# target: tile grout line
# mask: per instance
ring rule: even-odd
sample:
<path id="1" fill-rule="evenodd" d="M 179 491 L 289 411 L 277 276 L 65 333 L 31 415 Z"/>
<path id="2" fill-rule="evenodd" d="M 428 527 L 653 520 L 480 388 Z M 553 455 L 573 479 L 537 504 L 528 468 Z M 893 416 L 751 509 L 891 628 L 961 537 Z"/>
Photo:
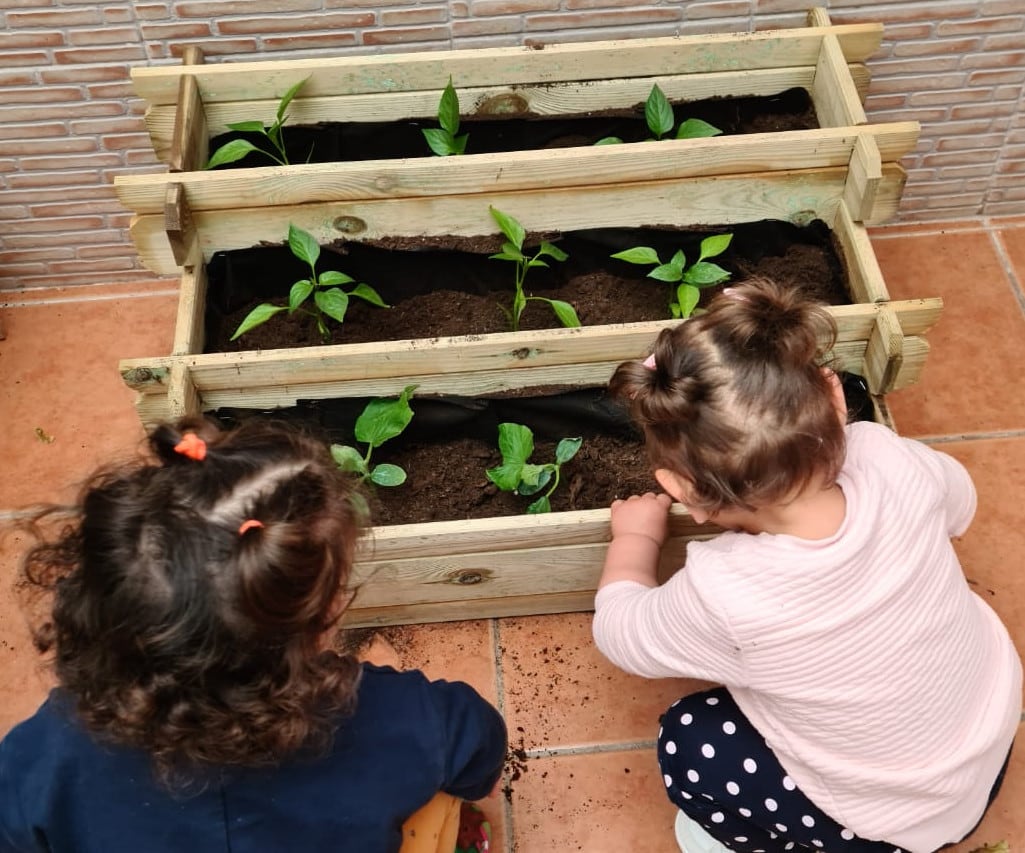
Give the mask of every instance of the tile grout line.
<path id="1" fill-rule="evenodd" d="M 1018 281 L 1013 264 L 1007 253 L 1003 242 L 996 228 L 988 228 L 987 232 L 994 250 L 1000 262 L 1013 294 L 1023 314 L 1025 314 L 1025 295 L 1022 290 L 1022 283 Z"/>
<path id="2" fill-rule="evenodd" d="M 506 715 L 505 700 L 504 675 L 502 661 L 500 618 L 490 618 L 495 670 L 496 696 L 498 709 L 504 720 Z M 503 795 L 500 798 L 503 815 L 504 840 L 507 853 L 515 853 L 511 799 Z M 505 771 L 503 766 L 503 780 L 505 777 Z"/>
<path id="3" fill-rule="evenodd" d="M 654 749 L 658 742 L 654 739 L 643 740 L 620 742 L 609 744 L 596 744 L 585 746 L 538 748 L 525 750 L 527 758 L 538 758 L 583 755 L 601 754 L 624 751 L 632 751 Z"/>
<path id="4" fill-rule="evenodd" d="M 964 433 L 960 434 L 926 436 L 916 437 L 916 439 L 926 444 L 942 444 L 958 442 L 966 442 L 990 440 L 998 440 L 1025 437 L 1025 430 L 1006 430 L 1002 431 L 987 432 L 968 434 Z"/>

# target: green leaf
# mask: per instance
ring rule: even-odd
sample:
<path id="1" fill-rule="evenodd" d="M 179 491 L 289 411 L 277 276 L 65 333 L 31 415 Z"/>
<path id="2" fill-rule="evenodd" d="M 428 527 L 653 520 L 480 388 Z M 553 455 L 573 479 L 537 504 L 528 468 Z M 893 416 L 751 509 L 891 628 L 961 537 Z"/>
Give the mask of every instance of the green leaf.
<path id="1" fill-rule="evenodd" d="M 355 448 L 347 445 L 331 444 L 330 451 L 333 459 L 338 468 L 345 472 L 358 474 L 363 477 L 368 475 L 367 465 L 362 454 Z"/>
<path id="2" fill-rule="evenodd" d="M 568 258 L 568 254 L 555 245 L 547 241 L 542 241 L 539 250 L 539 255 L 546 255 L 553 258 L 554 260 L 562 262 Z"/>
<path id="3" fill-rule="evenodd" d="M 523 465 L 520 474 L 520 481 L 516 491 L 519 495 L 527 496 L 534 494 L 548 485 L 554 472 L 554 465 L 549 464 L 541 465 L 527 463 Z"/>
<path id="4" fill-rule="evenodd" d="M 489 206 L 489 210 L 502 232 L 515 247 L 521 251 L 526 234 L 525 230 L 521 224 L 513 217 L 500 211 L 492 206 Z"/>
<path id="5" fill-rule="evenodd" d="M 523 425 L 514 423 L 500 423 L 498 429 L 499 434 L 498 443 L 505 464 L 515 463 L 521 468 L 533 452 L 534 447 L 533 434 L 529 428 Z"/>
<path id="6" fill-rule="evenodd" d="M 240 160 L 253 151 L 261 150 L 247 140 L 237 139 L 229 142 L 218 148 L 210 158 L 204 168 L 210 169 Z"/>
<path id="7" fill-rule="evenodd" d="M 540 259 L 536 257 L 528 260 L 526 264 L 527 269 L 541 267 L 548 268 L 548 264 L 544 261 Z"/>
<path id="8" fill-rule="evenodd" d="M 356 297 L 375 305 L 386 308 L 390 307 L 381 297 L 375 289 L 364 283 L 358 283 L 354 289 L 349 292 L 349 297 Z"/>
<path id="9" fill-rule="evenodd" d="M 660 260 L 655 249 L 644 246 L 640 246 L 618 252 L 611 255 L 611 258 L 618 259 L 634 264 L 642 265 L 655 264 L 659 264 Z"/>
<path id="10" fill-rule="evenodd" d="M 288 245 L 294 256 L 313 267 L 318 259 L 320 252 L 319 244 L 310 233 L 290 223 L 288 235 Z"/>
<path id="11" fill-rule="evenodd" d="M 648 273 L 647 277 L 657 280 L 672 283 L 680 281 L 682 273 L 678 266 L 671 263 L 660 265 Z"/>
<path id="12" fill-rule="evenodd" d="M 253 120 L 230 123 L 226 125 L 231 130 L 239 132 L 246 132 L 266 134 L 266 128 L 263 121 Z"/>
<path id="13" fill-rule="evenodd" d="M 527 514 L 541 514 L 548 513 L 552 510 L 548 496 L 543 496 L 527 506 Z"/>
<path id="14" fill-rule="evenodd" d="M 611 136 L 600 139 L 594 143 L 595 146 L 602 145 L 623 144 L 623 140 L 618 137 Z"/>
<path id="15" fill-rule="evenodd" d="M 285 117 L 285 111 L 300 89 L 309 80 L 308 76 L 290 87 L 282 97 L 276 113 L 277 122 L 279 126 L 284 123 Z"/>
<path id="16" fill-rule="evenodd" d="M 582 438 L 578 437 L 576 438 L 568 438 L 560 440 L 556 449 L 556 460 L 559 465 L 564 464 L 573 458 L 579 450 L 582 444 Z"/>
<path id="17" fill-rule="evenodd" d="M 699 300 L 700 296 L 700 292 L 697 288 L 687 284 L 680 284 L 676 291 L 678 304 L 680 313 L 680 318 L 686 318 L 691 315 Z"/>
<path id="18" fill-rule="evenodd" d="M 700 253 L 698 261 L 702 261 L 707 258 L 714 257 L 722 253 L 730 244 L 733 235 L 731 234 L 715 235 L 703 239 L 700 245 Z"/>
<path id="19" fill-rule="evenodd" d="M 414 414 L 408 403 L 417 386 L 411 385 L 405 388 L 397 399 L 390 400 L 384 399 L 374 400 L 369 403 L 356 421 L 354 433 L 357 439 L 375 448 L 401 433 L 410 422 Z"/>
<path id="20" fill-rule="evenodd" d="M 691 118 L 681 123 L 676 134 L 676 139 L 685 139 L 713 137 L 722 134 L 721 130 L 703 120 Z"/>
<path id="21" fill-rule="evenodd" d="M 320 311 L 338 322 L 343 324 L 349 301 L 349 297 L 344 291 L 338 288 L 332 288 L 325 291 L 319 290 L 314 293 L 314 300 Z"/>
<path id="22" fill-rule="evenodd" d="M 335 286 L 350 283 L 355 280 L 346 274 L 338 271 L 326 271 L 318 276 L 317 285 L 322 287 Z"/>
<path id="23" fill-rule="evenodd" d="M 656 139 L 660 139 L 672 130 L 675 120 L 673 110 L 661 89 L 655 84 L 652 88 L 645 105 L 645 120 L 650 130 Z"/>
<path id="24" fill-rule="evenodd" d="M 304 279 L 294 283 L 291 288 L 289 296 L 289 304 L 288 309 L 290 313 L 294 312 L 297 308 L 301 306 L 313 291 L 314 287 L 313 283 L 309 279 Z"/>
<path id="25" fill-rule="evenodd" d="M 677 250 L 669 262 L 669 264 L 679 270 L 681 276 L 686 265 L 686 258 L 684 252 L 681 250 Z"/>
<path id="26" fill-rule="evenodd" d="M 280 307 L 265 303 L 257 306 L 249 313 L 236 330 L 229 340 L 235 340 L 243 334 L 264 323 L 275 315 L 283 311 L 288 310 L 284 307 Z"/>
<path id="27" fill-rule="evenodd" d="M 448 82 L 440 98 L 437 116 L 441 127 L 453 138 L 458 131 L 460 125 L 459 106 L 458 97 L 450 76 Z"/>
<path id="28" fill-rule="evenodd" d="M 432 152 L 438 156 L 447 156 L 454 153 L 454 141 L 449 133 L 443 129 L 433 128 L 430 128 L 421 130 Z"/>
<path id="29" fill-rule="evenodd" d="M 511 492 L 515 490 L 520 481 L 520 473 L 522 469 L 522 463 L 516 462 L 509 462 L 490 469 L 486 470 L 486 474 L 491 481 L 502 491 Z"/>
<path id="30" fill-rule="evenodd" d="M 374 483 L 381 486 L 392 487 L 403 484 L 406 480 L 406 473 L 401 467 L 388 463 L 382 463 L 374 468 L 370 475 L 370 480 Z"/>
<path id="31" fill-rule="evenodd" d="M 698 262 L 688 269 L 683 277 L 683 282 L 700 287 L 705 287 L 720 283 L 730 278 L 731 273 L 716 264 L 707 262 Z"/>
<path id="32" fill-rule="evenodd" d="M 453 138 L 451 148 L 452 146 L 452 154 L 459 155 L 464 155 L 469 136 L 468 133 Z"/>
<path id="33" fill-rule="evenodd" d="M 570 303 L 559 300 L 547 300 L 551 305 L 562 326 L 568 328 L 576 328 L 582 326 L 575 309 Z"/>

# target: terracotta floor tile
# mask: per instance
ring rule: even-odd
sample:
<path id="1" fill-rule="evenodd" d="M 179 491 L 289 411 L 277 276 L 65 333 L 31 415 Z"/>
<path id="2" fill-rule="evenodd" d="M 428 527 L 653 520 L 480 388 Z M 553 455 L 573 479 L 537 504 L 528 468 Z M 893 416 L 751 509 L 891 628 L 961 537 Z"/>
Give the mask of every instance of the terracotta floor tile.
<path id="1" fill-rule="evenodd" d="M 502 674 L 505 696 L 505 713 L 513 744 L 528 749 L 631 742 L 655 742 L 659 716 L 676 698 L 707 686 L 703 682 L 681 679 L 650 680 L 628 675 L 609 663 L 594 646 L 591 634 L 591 613 L 580 613 L 501 620 L 499 625 Z"/>
<path id="2" fill-rule="evenodd" d="M 1025 289 L 1025 222 L 1021 222 L 1015 225 L 1003 227 L 997 232 L 998 236 L 1010 263 L 1019 288 Z"/>
<path id="3" fill-rule="evenodd" d="M 893 299 L 938 296 L 944 298 L 944 315 L 928 336 L 931 348 L 920 383 L 888 396 L 899 432 L 911 436 L 975 433 L 1025 429 L 1025 374 L 1008 368 L 1025 358 L 1025 319 L 989 234 L 983 230 L 898 237 L 878 237 L 872 242 Z"/>
<path id="4" fill-rule="evenodd" d="M 134 393 L 122 383 L 117 369 L 119 358 L 170 352 L 177 297 L 167 294 L 142 298 L 123 298 L 52 304 L 26 304 L 3 310 L 7 339 L 0 342 L 0 410 L 4 424 L 0 436 L 0 456 L 5 472 L 0 481 L 0 508 L 10 509 L 36 502 L 68 499 L 74 494 L 75 484 L 90 473 L 97 464 L 130 454 L 144 434 L 133 408 Z"/>
<path id="5" fill-rule="evenodd" d="M 512 819 L 517 853 L 540 853 L 544 851 L 586 851 L 590 853 L 612 853 L 616 851 L 677 851 L 672 828 L 676 810 L 667 798 L 653 748 L 528 759 L 526 771 L 512 787 Z"/>

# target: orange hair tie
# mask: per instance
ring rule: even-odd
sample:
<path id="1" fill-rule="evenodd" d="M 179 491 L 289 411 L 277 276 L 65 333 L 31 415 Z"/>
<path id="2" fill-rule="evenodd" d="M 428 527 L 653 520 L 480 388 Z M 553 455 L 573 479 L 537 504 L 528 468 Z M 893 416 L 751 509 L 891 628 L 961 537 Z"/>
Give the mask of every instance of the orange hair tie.
<path id="1" fill-rule="evenodd" d="M 241 536 L 251 529 L 258 528 L 264 528 L 265 526 L 261 521 L 253 519 L 248 519 L 241 524 L 238 531 L 238 535 Z"/>
<path id="2" fill-rule="evenodd" d="M 192 432 L 186 432 L 181 439 L 174 447 L 174 451 L 180 454 L 196 461 L 201 461 L 205 458 L 207 451 L 207 446 L 205 441 Z"/>

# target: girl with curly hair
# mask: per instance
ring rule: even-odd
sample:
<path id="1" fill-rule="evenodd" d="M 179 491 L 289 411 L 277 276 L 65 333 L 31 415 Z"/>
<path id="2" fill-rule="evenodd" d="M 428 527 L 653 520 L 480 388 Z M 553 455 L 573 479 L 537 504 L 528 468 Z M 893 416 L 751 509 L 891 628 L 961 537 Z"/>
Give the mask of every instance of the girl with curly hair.
<path id="1" fill-rule="evenodd" d="M 598 647 L 619 667 L 646 677 L 694 677 L 723 685 L 682 698 L 662 716 L 657 751 L 667 795 L 678 808 L 677 841 L 686 853 L 808 851 L 839 853 L 927 853 L 967 835 L 978 823 L 999 786 L 1022 710 L 1022 669 L 1018 654 L 997 615 L 968 586 L 950 539 L 966 531 L 976 508 L 976 495 L 967 471 L 953 458 L 871 422 L 849 424 L 841 381 L 824 363 L 837 334 L 830 313 L 796 292 L 765 281 L 741 285 L 715 297 L 707 312 L 661 333 L 648 360 L 620 364 L 611 381 L 611 392 L 625 402 L 644 435 L 656 478 L 667 494 L 633 496 L 612 505 L 612 535 L 596 599 L 594 634 Z M 699 522 L 710 521 L 724 530 L 717 538 L 689 543 L 686 566 L 660 585 L 656 574 L 672 497 Z"/>
<path id="2" fill-rule="evenodd" d="M 352 479 L 335 467 L 326 445 L 292 428 L 253 420 L 226 432 L 204 418 L 156 427 L 148 442 L 155 459 L 98 473 L 85 489 L 72 522 L 55 539 L 35 545 L 25 559 L 26 583 L 53 590 L 52 618 L 36 632 L 37 646 L 53 652 L 58 686 L 33 717 L 13 729 L 0 744 L 0 850 L 6 851 L 194 851 L 399 851 L 404 822 L 429 803 L 438 825 L 420 824 L 419 843 L 446 828 L 437 850 L 452 853 L 461 802 L 487 796 L 502 773 L 507 733 L 498 712 L 465 683 L 429 682 L 422 673 L 373 666 L 330 651 L 328 640 L 348 601 L 347 587 L 364 520 Z"/>

